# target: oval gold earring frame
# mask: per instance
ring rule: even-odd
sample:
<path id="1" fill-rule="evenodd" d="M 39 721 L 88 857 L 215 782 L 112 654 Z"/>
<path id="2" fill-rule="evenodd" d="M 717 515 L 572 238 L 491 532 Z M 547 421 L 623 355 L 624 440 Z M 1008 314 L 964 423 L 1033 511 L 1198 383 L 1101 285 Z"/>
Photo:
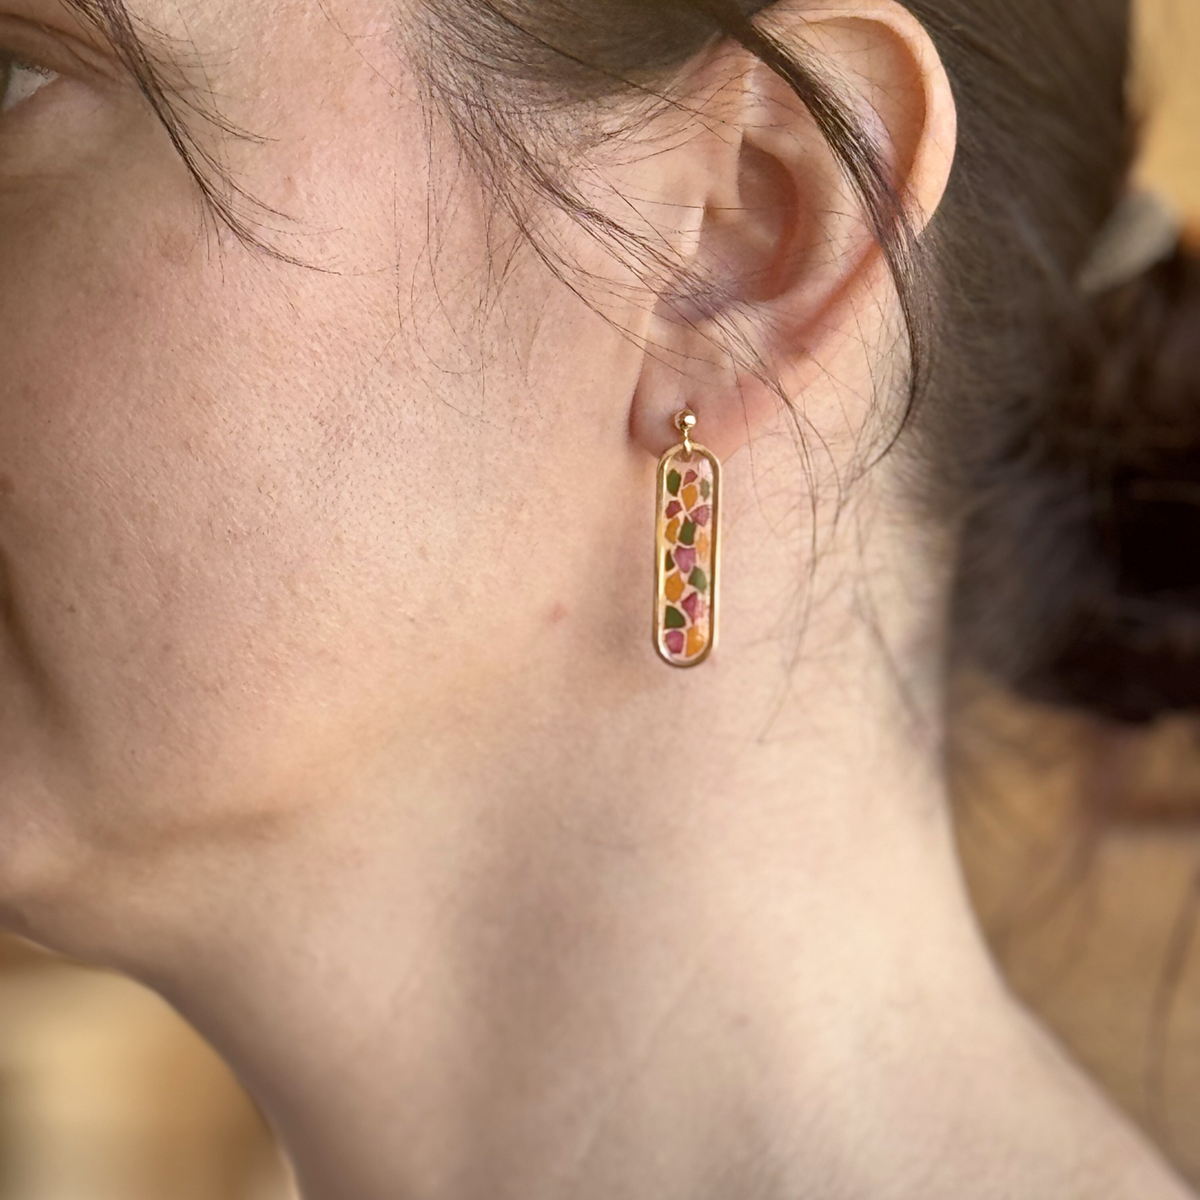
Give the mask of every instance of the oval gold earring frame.
<path id="1" fill-rule="evenodd" d="M 658 656 L 671 667 L 688 670 L 708 660 L 718 645 L 720 604 L 722 465 L 713 452 L 691 440 L 691 431 L 698 421 L 689 409 L 676 414 L 675 425 L 684 435 L 682 442 L 669 448 L 659 460 L 656 487 L 655 582 L 652 640 Z M 686 556 L 687 572 L 682 571 L 675 561 L 675 555 Z M 670 641 L 678 642 L 681 634 L 684 648 L 678 652 L 671 650 Z M 688 503 L 690 489 L 695 488 L 697 495 Z M 704 618 L 692 616 L 703 606 Z M 707 536 L 707 551 L 701 553 Z M 703 647 L 696 646 L 702 636 Z"/>

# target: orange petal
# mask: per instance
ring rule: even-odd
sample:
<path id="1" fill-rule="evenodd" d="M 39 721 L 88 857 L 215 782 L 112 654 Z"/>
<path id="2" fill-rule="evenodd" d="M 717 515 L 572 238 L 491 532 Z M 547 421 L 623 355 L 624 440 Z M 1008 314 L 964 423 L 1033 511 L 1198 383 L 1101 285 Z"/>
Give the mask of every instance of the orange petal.
<path id="1" fill-rule="evenodd" d="M 694 657 L 702 652 L 707 644 L 707 629 L 702 626 L 694 626 L 687 632 L 687 642 L 686 653 L 689 658 Z"/>
<path id="2" fill-rule="evenodd" d="M 686 587 L 685 582 L 679 573 L 675 571 L 666 581 L 664 588 L 664 592 L 667 598 L 672 604 L 676 604 L 681 600 Z"/>

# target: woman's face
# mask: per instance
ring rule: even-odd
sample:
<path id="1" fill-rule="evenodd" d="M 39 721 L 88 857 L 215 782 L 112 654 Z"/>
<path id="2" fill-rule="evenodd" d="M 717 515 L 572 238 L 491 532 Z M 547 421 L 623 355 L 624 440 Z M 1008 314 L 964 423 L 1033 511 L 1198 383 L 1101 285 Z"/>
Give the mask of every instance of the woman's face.
<path id="1" fill-rule="evenodd" d="M 130 8 L 151 49 L 172 50 L 182 87 L 238 135 L 183 107 L 197 157 L 212 155 L 238 187 L 231 201 L 256 234 L 299 266 L 242 244 L 207 213 L 175 147 L 96 31 L 62 0 L 0 0 L 0 42 L 13 64 L 0 129 L 0 597 L 0 822 L 5 903 L 13 908 L 100 860 L 117 863 L 241 826 L 266 827 L 345 778 L 470 724 L 495 699 L 537 689 L 586 658 L 595 689 L 647 664 L 641 639 L 626 645 L 625 628 L 645 625 L 649 566 L 627 553 L 644 536 L 653 459 L 629 449 L 627 400 L 635 385 L 639 355 L 630 340 L 556 281 L 491 214 L 420 98 L 396 40 L 392 0 L 284 0 L 271 6 L 230 0 L 131 0 Z"/>

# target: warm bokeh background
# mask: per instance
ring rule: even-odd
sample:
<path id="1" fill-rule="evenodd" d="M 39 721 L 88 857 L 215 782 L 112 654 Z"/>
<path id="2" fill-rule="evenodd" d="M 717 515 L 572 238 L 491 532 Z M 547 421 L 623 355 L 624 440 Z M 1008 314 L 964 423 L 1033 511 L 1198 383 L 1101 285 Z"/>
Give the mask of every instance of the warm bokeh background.
<path id="1" fill-rule="evenodd" d="M 1200 1185 L 1200 753 L 1200 722 L 1173 721 L 1145 735 L 1119 734 L 1065 716 L 1020 708 L 976 681 L 963 684 L 954 761 L 964 856 L 981 914 L 1013 985 L 1194 1180 Z M 0 939 L 0 1200 L 285 1200 L 291 1192 L 262 1122 L 219 1061 L 160 1000 L 122 979 L 70 966 Z M 1143 78 L 1140 91 L 1152 113 L 1142 176 L 1200 219 L 1200 73 L 1200 4 L 1195 0 L 1142 0 Z"/>
<path id="2" fill-rule="evenodd" d="M 1079 1058 L 1200 1188 L 1200 719 L 1168 721 L 1142 735 L 1105 728 L 1069 716 L 1017 706 L 979 683 L 966 683 L 959 713 L 954 762 L 961 842 L 972 890 L 999 959 L 1016 991 L 1056 1030 Z M 1168 196 L 1184 216 L 1200 221 L 1200 7 L 1198 0 L 1137 0 L 1140 32 L 1140 77 L 1136 91 L 1148 120 L 1139 174 L 1145 184 Z"/>
<path id="3" fill-rule="evenodd" d="M 1200 5 L 1194 0 L 1135 0 L 1139 17 L 1141 45 L 1141 79 L 1139 90 L 1143 105 L 1151 119 L 1148 125 L 1142 174 L 1145 179 L 1172 197 L 1185 211 L 1200 216 L 1200 76 Z"/>

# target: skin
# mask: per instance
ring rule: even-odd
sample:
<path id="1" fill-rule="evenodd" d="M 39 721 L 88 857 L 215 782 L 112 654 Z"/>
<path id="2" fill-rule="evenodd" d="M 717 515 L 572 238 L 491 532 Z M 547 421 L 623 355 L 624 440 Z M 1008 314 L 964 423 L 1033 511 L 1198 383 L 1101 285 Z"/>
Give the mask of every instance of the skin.
<path id="1" fill-rule="evenodd" d="M 306 266 L 270 258 L 210 224 L 167 137 L 95 33 L 56 0 L 0 0 L 2 43 L 54 73 L 0 122 L 0 538 L 4 600 L 0 666 L 0 917 L 17 932 L 156 986 L 226 1055 L 284 1139 L 308 1200 L 600 1197 L 1184 1197 L 1188 1193 L 1005 991 L 984 948 L 962 886 L 943 794 L 937 661 L 948 547 L 907 512 L 903 452 L 865 470 L 902 404 L 875 387 L 894 354 L 896 302 L 880 257 L 813 126 L 774 77 L 732 50 L 693 63 L 694 114 L 672 108 L 640 131 L 641 152 L 596 150 L 588 180 L 600 202 L 725 281 L 729 307 L 682 322 L 663 294 L 560 215 L 542 225 L 596 286 L 585 304 L 490 209 L 419 90 L 400 37 L 416 17 L 367 0 L 193 1 L 130 6 L 183 55 L 179 85 L 204 84 L 229 123 L 266 140 L 230 139 L 198 119 L 195 132 L 247 193 L 279 213 L 262 235 Z M 923 220 L 938 207 L 954 154 L 955 104 L 931 43 L 901 7 L 851 1 L 778 8 L 780 33 L 808 40 L 843 71 Z M 697 671 L 671 672 L 649 644 L 653 474 L 684 403 L 727 470 L 723 635 L 719 653 Z M 768 363 L 804 415 L 806 456 L 771 391 L 713 347 L 731 325 Z M 511 264 L 499 291 L 484 284 L 497 261 Z"/>

